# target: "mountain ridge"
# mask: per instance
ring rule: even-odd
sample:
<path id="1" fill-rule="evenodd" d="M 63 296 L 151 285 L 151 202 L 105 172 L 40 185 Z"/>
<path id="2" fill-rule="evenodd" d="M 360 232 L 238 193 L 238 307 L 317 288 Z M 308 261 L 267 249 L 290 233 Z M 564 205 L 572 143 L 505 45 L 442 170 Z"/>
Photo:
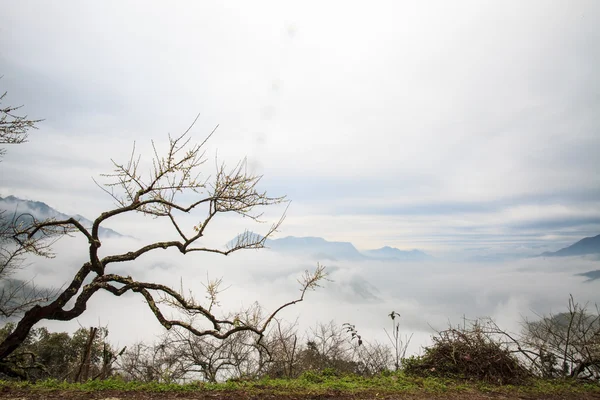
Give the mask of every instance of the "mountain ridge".
<path id="1" fill-rule="evenodd" d="M 316 259 L 327 259 L 335 261 L 341 260 L 358 261 L 421 261 L 432 260 L 435 258 L 418 249 L 408 250 L 402 250 L 393 247 L 387 246 L 377 249 L 359 251 L 351 242 L 329 241 L 322 237 L 310 236 L 286 236 L 286 237 L 274 239 L 267 239 L 265 242 L 265 247 L 270 250 L 278 253 L 307 256 Z M 244 236 L 260 239 L 262 236 L 253 232 L 245 232 Z M 227 243 L 229 247 L 235 244 L 241 236 L 240 234 Z"/>
<path id="2" fill-rule="evenodd" d="M 417 249 L 407 250 L 401 250 L 395 247 L 386 246 L 376 249 L 362 251 L 366 255 L 374 258 L 404 261 L 422 261 L 434 259 L 432 256 L 422 251 Z"/>
<path id="3" fill-rule="evenodd" d="M 571 245 L 554 252 L 545 252 L 539 255 L 541 257 L 553 257 L 576 256 L 595 254 L 600 254 L 600 234 L 592 237 L 586 237 L 578 241 Z"/>
<path id="4" fill-rule="evenodd" d="M 286 253 L 298 253 L 305 254 L 310 251 L 309 255 L 318 258 L 328 258 L 336 260 L 340 259 L 349 260 L 363 260 L 367 258 L 357 250 L 351 242 L 330 242 L 323 238 L 310 236 L 304 237 L 287 236 L 279 239 L 267 239 L 265 246 L 277 252 Z"/>
<path id="5" fill-rule="evenodd" d="M 70 215 L 63 213 L 43 202 L 34 200 L 27 200 L 16 197 L 12 195 L 3 198 L 0 196 L 0 210 L 8 212 L 15 212 L 19 211 L 19 213 L 28 212 L 34 217 L 39 220 L 54 218 L 60 220 L 74 218 L 87 228 L 91 228 L 94 222 L 78 214 Z M 99 236 L 106 238 L 126 237 L 126 236 L 110 228 L 100 227 L 99 230 Z M 27 210 L 19 210 L 19 207 L 25 207 Z"/>

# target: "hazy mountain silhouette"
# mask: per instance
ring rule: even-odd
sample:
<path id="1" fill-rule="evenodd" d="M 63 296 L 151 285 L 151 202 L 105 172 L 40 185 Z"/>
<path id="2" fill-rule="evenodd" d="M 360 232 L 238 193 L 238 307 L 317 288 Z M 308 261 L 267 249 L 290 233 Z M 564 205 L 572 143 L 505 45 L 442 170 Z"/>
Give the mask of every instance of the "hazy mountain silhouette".
<path id="1" fill-rule="evenodd" d="M 38 220 L 43 220 L 51 218 L 59 220 L 68 219 L 72 217 L 79 221 L 85 228 L 91 228 L 93 222 L 80 215 L 69 215 L 62 213 L 42 202 L 21 199 L 14 196 L 9 196 L 5 198 L 0 198 L 0 210 L 5 212 L 6 217 L 11 218 L 15 215 L 26 214 L 19 218 L 22 222 L 26 224 L 31 221 L 31 215 Z M 104 238 L 119 237 L 125 236 L 111 229 L 99 227 L 99 236 Z M 27 214 L 31 214 L 29 217 Z"/>
<path id="2" fill-rule="evenodd" d="M 384 260 L 405 261 L 424 261 L 433 259 L 433 257 L 421 251 L 416 249 L 410 250 L 401 250 L 397 248 L 393 247 L 386 246 L 381 248 L 372 250 L 367 250 L 362 253 L 370 257 Z"/>
<path id="3" fill-rule="evenodd" d="M 419 250 L 415 250 L 405 251 L 390 247 L 385 247 L 373 250 L 368 250 L 361 253 L 351 242 L 332 242 L 320 237 L 299 237 L 289 236 L 284 238 L 274 239 L 267 239 L 265 243 L 266 248 L 279 253 L 295 255 L 306 257 L 319 260 L 351 260 L 355 261 L 366 260 L 393 261 L 423 261 L 433 259 L 434 258 Z M 229 248 L 233 247 L 240 238 L 249 237 L 255 240 L 261 240 L 262 236 L 248 231 L 245 236 L 241 235 L 235 238 L 228 243 Z"/>
<path id="4" fill-rule="evenodd" d="M 593 237 L 587 237 L 577 242 L 572 245 L 554 252 L 543 252 L 540 256 L 546 257 L 569 256 L 576 256 L 594 254 L 600 254 L 600 235 Z"/>
<path id="5" fill-rule="evenodd" d="M 367 258 L 356 249 L 352 243 L 346 242 L 330 242 L 320 237 L 300 237 L 288 236 L 288 237 L 277 239 L 267 239 L 265 246 L 277 252 L 292 254 L 305 255 L 313 258 L 339 260 L 363 260 Z"/>
<path id="6" fill-rule="evenodd" d="M 576 274 L 578 276 L 582 276 L 588 278 L 586 281 L 587 282 L 591 282 L 600 279 L 600 270 L 592 270 L 594 271 L 589 271 L 584 273 Z"/>

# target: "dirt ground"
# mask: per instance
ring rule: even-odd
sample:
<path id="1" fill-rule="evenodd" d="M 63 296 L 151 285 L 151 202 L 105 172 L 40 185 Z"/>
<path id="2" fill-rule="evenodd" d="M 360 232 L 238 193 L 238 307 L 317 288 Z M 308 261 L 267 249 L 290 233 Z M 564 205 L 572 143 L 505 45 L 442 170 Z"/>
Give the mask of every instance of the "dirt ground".
<path id="1" fill-rule="evenodd" d="M 10 389 L 0 392 L 0 399 L 21 400 L 63 399 L 70 400 L 88 399 L 101 400 L 123 400 L 127 399 L 142 400 L 248 400 L 252 399 L 283 400 L 335 399 L 348 400 L 370 399 L 407 400 L 440 400 L 444 399 L 487 400 L 521 399 L 526 400 L 542 399 L 555 400 L 583 400 L 600 399 L 600 393 L 593 393 L 583 394 L 579 393 L 555 395 L 542 395 L 538 396 L 521 394 L 513 395 L 490 393 L 453 393 L 445 395 L 433 395 L 425 393 L 419 394 L 395 394 L 387 393 L 383 394 L 375 392 L 353 394 L 349 393 L 332 391 L 327 393 L 312 394 L 308 393 L 296 394 L 278 394 L 266 392 L 259 392 L 249 393 L 241 391 L 223 391 L 219 392 L 211 391 L 204 392 L 172 393 L 105 391 L 88 393 L 79 391 L 28 391 Z"/>

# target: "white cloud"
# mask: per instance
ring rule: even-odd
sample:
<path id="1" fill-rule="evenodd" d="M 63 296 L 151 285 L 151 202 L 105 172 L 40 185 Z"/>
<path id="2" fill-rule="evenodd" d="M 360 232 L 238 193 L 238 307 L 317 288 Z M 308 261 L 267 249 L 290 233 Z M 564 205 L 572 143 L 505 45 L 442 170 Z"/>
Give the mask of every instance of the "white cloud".
<path id="1" fill-rule="evenodd" d="M 522 316 L 564 311 L 570 293 L 581 303 L 599 302 L 597 282 L 585 282 L 586 278 L 575 274 L 597 269 L 597 261 L 584 258 L 551 259 L 533 258 L 501 263 L 472 263 L 440 261 L 424 263 L 352 262 L 325 262 L 330 272 L 329 281 L 324 283 L 324 287 L 308 294 L 305 301 L 287 310 L 281 315 L 289 321 L 299 318 L 301 328 L 307 328 L 319 322 L 334 320 L 339 324 L 349 322 L 357 325 L 366 338 L 386 340 L 382 329 L 390 323 L 387 316 L 393 309 L 402 315 L 401 326 L 405 333 L 417 332 L 412 352 L 425 343 L 431 328 L 442 329 L 450 322 L 459 323 L 464 315 L 468 318 L 492 316 L 507 329 L 517 330 Z M 297 279 L 305 269 L 316 267 L 302 258 L 277 255 L 267 250 L 239 252 L 227 257 L 210 254 L 190 254 L 183 257 L 175 251 L 159 250 L 128 264 L 111 264 L 110 272 L 125 274 L 141 280 L 158 282 L 191 291 L 197 299 L 204 299 L 203 283 L 208 279 L 223 278 L 223 287 L 228 289 L 221 295 L 220 309 L 225 313 L 236 311 L 257 301 L 269 311 L 299 295 Z M 100 323 L 109 325 L 112 341 L 125 345 L 139 339 L 150 340 L 163 331 L 139 295 L 131 294 L 119 298 L 99 292 L 89 303 L 87 311 L 75 321 L 64 323 L 48 322 L 53 329 L 67 330 Z M 85 259 L 86 250 L 84 240 L 68 239 L 58 243 L 58 258 L 51 260 L 39 259 L 29 268 L 22 271 L 23 277 L 35 275 L 38 285 L 59 286 L 65 282 Z M 103 247 L 105 254 L 133 249 L 135 241 L 106 240 Z"/>

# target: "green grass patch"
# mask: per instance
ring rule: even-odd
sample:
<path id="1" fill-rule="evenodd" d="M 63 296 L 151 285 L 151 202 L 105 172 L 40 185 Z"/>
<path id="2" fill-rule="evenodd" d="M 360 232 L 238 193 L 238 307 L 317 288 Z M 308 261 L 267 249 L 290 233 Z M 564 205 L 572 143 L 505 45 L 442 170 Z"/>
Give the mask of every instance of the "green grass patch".
<path id="1" fill-rule="evenodd" d="M 83 383 L 71 383 L 55 380 L 31 382 L 0 381 L 0 389 L 9 389 L 39 391 L 81 391 L 88 392 L 112 390 L 117 391 L 174 392 L 209 391 L 240 391 L 252 393 L 266 392 L 280 394 L 306 393 L 315 394 L 337 391 L 348 393 L 372 392 L 387 393 L 421 393 L 438 394 L 468 392 L 508 394 L 554 395 L 564 393 L 600 393 L 600 385 L 596 383 L 584 383 L 567 380 L 546 380 L 536 379 L 519 386 L 505 385 L 493 385 L 488 383 L 430 377 L 421 377 L 407 376 L 402 373 L 388 373 L 370 377 L 364 377 L 352 375 L 339 375 L 310 371 L 295 379 L 263 379 L 251 381 L 242 380 L 219 383 L 196 382 L 185 384 L 150 382 L 129 382 L 118 379 L 111 379 L 100 381 L 90 381 Z"/>

